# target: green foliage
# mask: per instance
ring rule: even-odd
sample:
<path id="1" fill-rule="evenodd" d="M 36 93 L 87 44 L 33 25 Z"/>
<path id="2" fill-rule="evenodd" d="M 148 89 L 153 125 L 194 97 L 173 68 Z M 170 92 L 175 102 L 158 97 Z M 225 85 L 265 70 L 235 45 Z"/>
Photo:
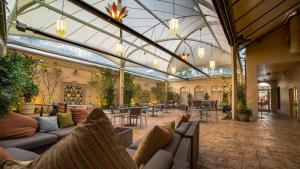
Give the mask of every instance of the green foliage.
<path id="1" fill-rule="evenodd" d="M 142 88 L 140 84 L 135 84 L 133 88 L 134 88 L 133 93 L 133 97 L 136 103 L 139 103 L 143 100 L 141 98 L 143 90 L 142 92 Z"/>
<path id="2" fill-rule="evenodd" d="M 38 95 L 39 93 L 39 89 L 37 85 L 32 82 L 34 81 L 28 81 L 24 87 L 23 90 L 23 95 L 25 99 L 26 102 L 31 102 L 33 97 Z"/>
<path id="3" fill-rule="evenodd" d="M 38 81 L 41 87 L 42 85 L 45 87 L 44 90 L 40 90 L 40 91 L 42 98 L 43 103 L 47 103 L 50 104 L 52 98 L 62 78 L 62 74 L 61 69 L 56 65 L 58 64 L 51 64 L 42 62 L 42 63 L 39 64 L 37 68 L 37 75 L 39 76 L 36 81 Z"/>
<path id="4" fill-rule="evenodd" d="M 192 99 L 193 101 L 192 94 L 190 93 L 188 93 L 187 97 L 188 105 L 191 106 L 192 104 Z"/>
<path id="5" fill-rule="evenodd" d="M 223 97 L 222 101 L 224 105 L 228 105 L 229 103 L 228 92 L 223 92 L 223 96 L 221 97 Z"/>
<path id="6" fill-rule="evenodd" d="M 205 93 L 204 98 L 205 100 L 209 100 L 210 98 L 209 94 L 207 93 Z"/>
<path id="7" fill-rule="evenodd" d="M 238 110 L 239 115 L 240 114 L 243 114 L 252 115 L 252 110 L 247 108 L 242 108 Z"/>
<path id="8" fill-rule="evenodd" d="M 155 98 L 158 103 L 162 100 L 163 96 L 164 84 L 161 82 L 157 83 L 156 82 L 156 86 L 151 88 L 152 93 L 155 95 Z"/>
<path id="9" fill-rule="evenodd" d="M 230 111 L 225 112 L 227 113 L 226 118 L 227 119 L 232 119 L 232 112 Z"/>
<path id="10" fill-rule="evenodd" d="M 174 96 L 174 103 L 179 103 L 180 99 L 180 95 L 177 93 L 175 93 Z"/>
<path id="11" fill-rule="evenodd" d="M 8 55 L 0 57 L 0 117 L 2 117 L 8 112 L 14 108 L 17 108 L 19 104 L 23 97 L 29 93 L 29 95 L 33 96 L 38 94 L 37 86 L 33 85 L 32 74 L 34 67 L 35 63 L 31 58 L 23 57 L 17 54 L 10 54 Z M 28 88 L 31 88 L 30 92 L 26 93 Z"/>
<path id="12" fill-rule="evenodd" d="M 116 72 L 113 71 L 109 69 L 99 69 L 99 71 L 93 74 L 90 82 L 89 83 L 95 90 L 97 96 L 96 97 L 99 102 L 99 104 L 101 107 L 102 108 L 109 108 L 109 106 L 113 105 L 114 100 L 115 96 L 115 89 L 114 85 L 117 77 Z"/>
<path id="13" fill-rule="evenodd" d="M 174 92 L 168 91 L 167 94 L 167 100 L 174 100 L 174 96 L 175 96 Z"/>
<path id="14" fill-rule="evenodd" d="M 124 73 L 124 104 L 131 104 L 131 99 L 132 99 L 134 95 L 134 91 L 135 87 L 133 83 L 134 76 L 130 74 L 126 73 Z"/>
<path id="15" fill-rule="evenodd" d="M 149 103 L 150 101 L 150 91 L 146 90 L 144 90 L 143 92 L 142 90 L 141 99 L 141 103 Z"/>

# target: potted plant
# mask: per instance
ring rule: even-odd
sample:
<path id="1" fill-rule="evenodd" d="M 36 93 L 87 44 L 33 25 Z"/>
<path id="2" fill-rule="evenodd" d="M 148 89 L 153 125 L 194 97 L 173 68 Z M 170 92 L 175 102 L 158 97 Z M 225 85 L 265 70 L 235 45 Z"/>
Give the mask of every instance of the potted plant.
<path id="1" fill-rule="evenodd" d="M 204 98 L 205 100 L 209 100 L 210 97 L 208 93 L 205 93 Z"/>
<path id="2" fill-rule="evenodd" d="M 252 110 L 245 107 L 244 107 L 238 110 L 238 117 L 240 121 L 245 122 L 249 122 L 250 116 L 252 116 Z"/>
<path id="3" fill-rule="evenodd" d="M 0 56 L 0 112 L 0 117 L 6 116 L 5 115 L 5 114 L 12 110 L 18 110 L 20 105 L 21 100 L 24 96 L 23 91 L 24 93 L 24 88 L 27 86 L 28 82 L 32 82 L 32 78 L 30 75 L 33 70 L 34 66 L 34 62 L 32 59 L 25 57 L 19 55 L 15 53 L 11 53 L 5 56 Z"/>
<path id="4" fill-rule="evenodd" d="M 21 114 L 29 115 L 30 114 L 34 114 L 35 105 L 32 101 L 33 97 L 38 95 L 39 93 L 39 89 L 37 85 L 32 82 L 34 81 L 30 80 L 29 80 L 23 88 L 22 92 L 23 92 L 24 101 L 26 102 L 22 103 L 22 109 Z"/>
<path id="5" fill-rule="evenodd" d="M 187 99 L 188 103 L 189 104 L 187 105 L 192 106 L 192 100 L 193 102 L 192 94 L 190 92 L 187 96 L 188 101 Z"/>

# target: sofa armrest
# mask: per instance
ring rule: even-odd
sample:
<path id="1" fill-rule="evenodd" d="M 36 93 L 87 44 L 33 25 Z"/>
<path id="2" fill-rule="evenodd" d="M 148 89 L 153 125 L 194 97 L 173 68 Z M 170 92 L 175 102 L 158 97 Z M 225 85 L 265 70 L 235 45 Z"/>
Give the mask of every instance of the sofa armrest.
<path id="1" fill-rule="evenodd" d="M 186 131 L 188 130 L 191 123 L 192 122 L 183 122 L 179 125 L 181 126 L 179 126 L 175 129 L 175 133 L 177 133 L 181 135 L 185 135 Z"/>
<path id="2" fill-rule="evenodd" d="M 199 136 L 199 121 L 193 121 L 187 130 L 184 135 L 186 137 L 194 137 L 195 135 Z"/>
<path id="3" fill-rule="evenodd" d="M 173 160 L 172 154 L 163 150 L 160 150 L 153 155 L 153 156 L 147 163 L 143 168 L 144 169 L 170 169 L 172 164 Z"/>
<path id="4" fill-rule="evenodd" d="M 135 151 L 138 147 L 142 139 L 143 138 L 139 139 L 130 145 L 128 148 L 133 149 L 135 149 Z"/>

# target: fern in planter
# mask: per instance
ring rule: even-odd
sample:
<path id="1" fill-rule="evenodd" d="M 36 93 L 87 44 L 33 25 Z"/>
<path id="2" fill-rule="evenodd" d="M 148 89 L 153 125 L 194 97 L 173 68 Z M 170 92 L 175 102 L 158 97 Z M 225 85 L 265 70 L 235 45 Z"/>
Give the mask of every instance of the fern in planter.
<path id="1" fill-rule="evenodd" d="M 0 117 L 3 117 L 5 114 L 13 109 L 17 109 L 19 108 L 19 104 L 24 96 L 25 96 L 24 91 L 25 91 L 28 84 L 33 83 L 32 79 L 30 74 L 33 70 L 35 62 L 31 59 L 26 57 L 23 57 L 17 54 L 9 54 L 5 56 L 0 56 Z"/>

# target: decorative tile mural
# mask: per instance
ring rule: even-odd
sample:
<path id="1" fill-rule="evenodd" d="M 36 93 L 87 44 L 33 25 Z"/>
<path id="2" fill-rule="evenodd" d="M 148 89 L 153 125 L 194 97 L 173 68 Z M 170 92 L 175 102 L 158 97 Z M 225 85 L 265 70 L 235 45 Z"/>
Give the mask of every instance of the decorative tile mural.
<path id="1" fill-rule="evenodd" d="M 81 86 L 75 85 L 65 85 L 64 88 L 64 102 L 67 104 L 78 104 L 78 105 L 82 104 L 83 98 L 83 90 Z"/>

